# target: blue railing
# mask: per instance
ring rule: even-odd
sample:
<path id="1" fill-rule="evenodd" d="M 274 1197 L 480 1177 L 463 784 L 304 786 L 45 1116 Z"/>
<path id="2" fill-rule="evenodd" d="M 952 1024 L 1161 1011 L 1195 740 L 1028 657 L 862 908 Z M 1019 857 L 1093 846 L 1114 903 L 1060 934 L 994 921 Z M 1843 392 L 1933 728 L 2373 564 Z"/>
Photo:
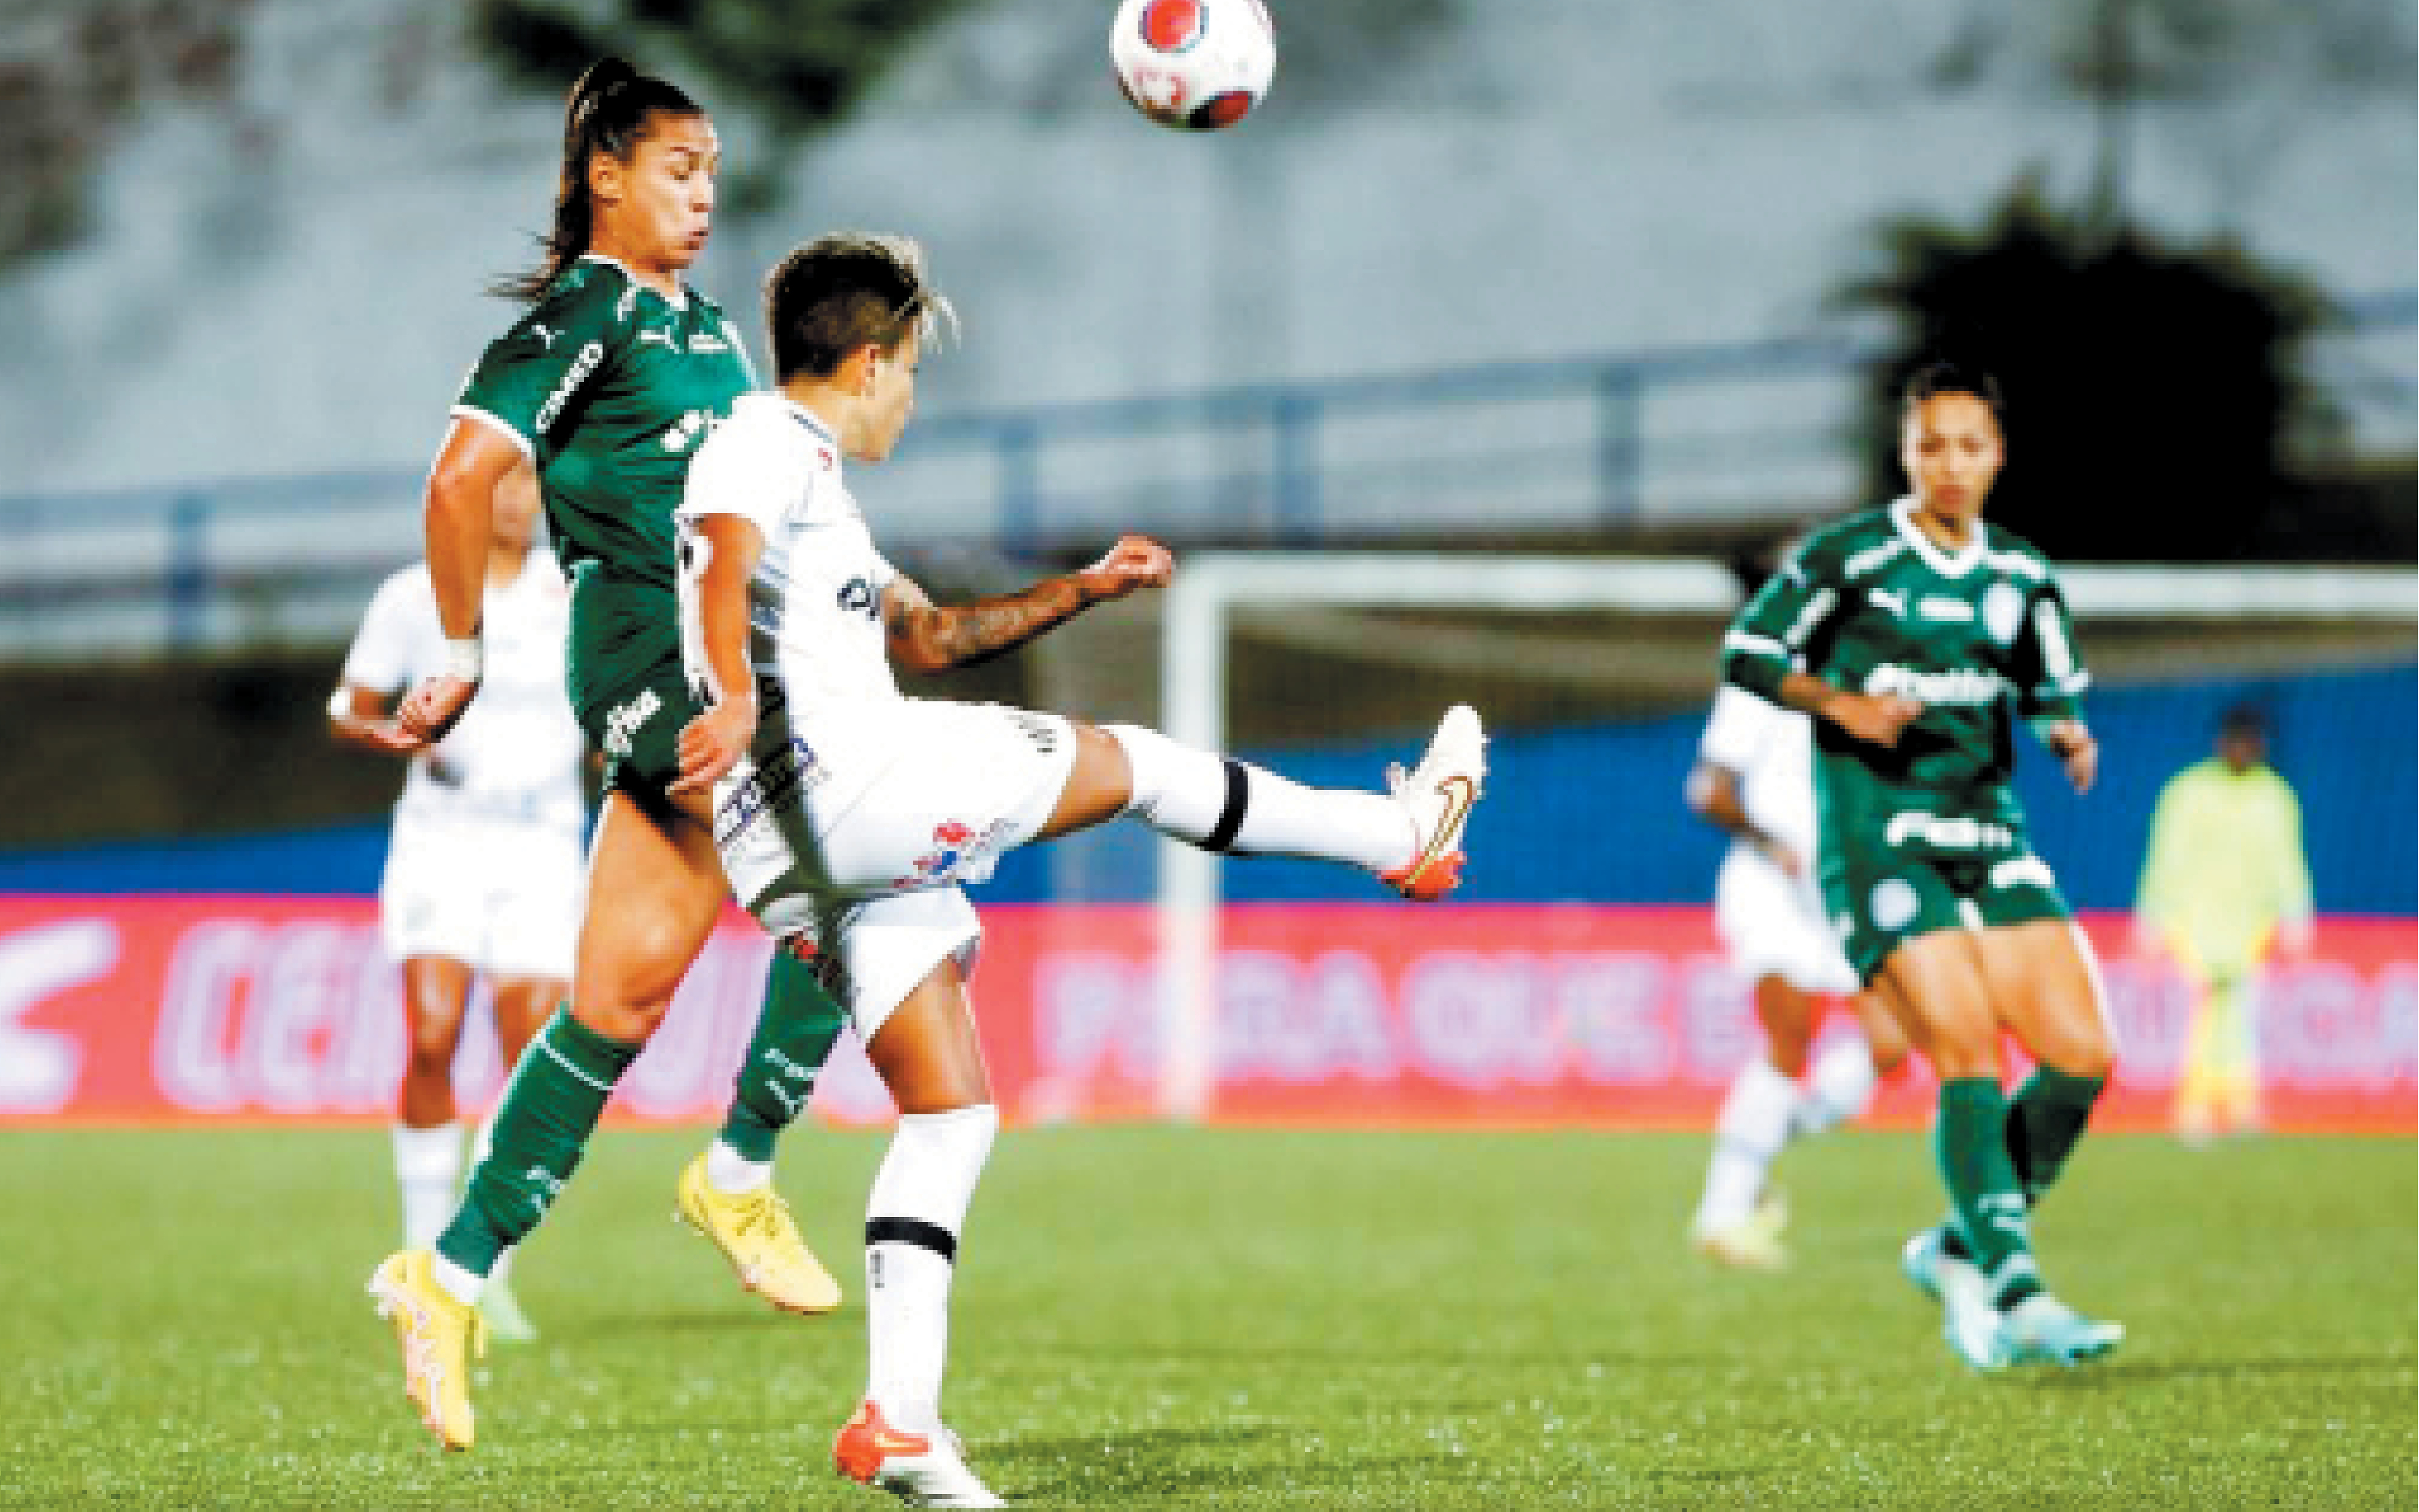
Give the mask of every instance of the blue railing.
<path id="1" fill-rule="evenodd" d="M 927 416 L 866 493 L 886 540 L 904 553 L 964 547 L 1018 555 L 1129 529 L 1156 532 L 1180 543 L 1303 546 L 1410 534 L 1436 539 L 1732 516 L 1780 517 L 1834 508 L 1858 480 L 1859 370 L 1871 352 L 1844 333 L 1580 358 L 1473 363 L 1438 369 Z M 0 557 L 0 655 L 70 655 L 335 640 L 347 635 L 377 578 L 420 553 L 419 471 L 415 468 L 0 500 L 10 551 Z M 2407 452 L 2414 430 L 2411 332 L 2419 323 L 2419 291 L 2343 301 L 2344 325 L 2313 351 L 2313 376 L 2352 413 L 2354 445 Z"/>

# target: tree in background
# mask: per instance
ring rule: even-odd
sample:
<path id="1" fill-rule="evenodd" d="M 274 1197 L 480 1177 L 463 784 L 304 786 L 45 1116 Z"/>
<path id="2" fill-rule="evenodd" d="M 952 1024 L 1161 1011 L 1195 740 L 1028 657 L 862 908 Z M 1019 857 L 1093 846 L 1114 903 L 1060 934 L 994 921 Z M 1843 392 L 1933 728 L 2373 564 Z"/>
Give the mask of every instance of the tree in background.
<path id="1" fill-rule="evenodd" d="M 1914 216 L 1887 224 L 1879 234 L 1887 270 L 1842 291 L 1841 302 L 1898 316 L 1899 345 L 1873 375 L 1868 494 L 1886 498 L 1902 488 L 1896 459 L 1896 395 L 1909 374 L 1928 361 L 1949 356 L 1995 371 L 2008 394 L 2009 464 L 1994 495 L 1993 517 L 2059 560 L 2205 560 L 2366 554 L 2391 524 L 2330 511 L 2288 462 L 2295 455 L 2324 455 L 2334 418 L 2299 369 L 2302 343 L 2338 318 L 2318 289 L 2225 241 L 2179 249 L 2132 221 L 2060 210 L 2027 182 L 1976 228 Z"/>

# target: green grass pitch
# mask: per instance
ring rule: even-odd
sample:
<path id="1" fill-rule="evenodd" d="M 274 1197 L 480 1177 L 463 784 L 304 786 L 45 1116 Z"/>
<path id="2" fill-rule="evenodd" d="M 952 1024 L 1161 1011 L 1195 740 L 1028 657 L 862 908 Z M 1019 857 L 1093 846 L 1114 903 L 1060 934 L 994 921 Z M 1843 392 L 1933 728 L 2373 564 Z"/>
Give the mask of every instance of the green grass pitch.
<path id="1" fill-rule="evenodd" d="M 2280 1138 L 2195 1153 L 2146 1135 L 2092 1139 L 2037 1223 L 2049 1274 L 2071 1301 L 2130 1324 L 2128 1347 L 2103 1366 L 1978 1379 L 1952 1363 L 1928 1307 L 1894 1273 L 1898 1242 L 1937 1207 L 1925 1141 L 1911 1133 L 1850 1133 L 1789 1152 L 1796 1267 L 1772 1278 L 1713 1273 L 1681 1242 L 1705 1150 L 1702 1137 L 1600 1134 L 1314 1133 L 1072 1126 L 1005 1134 L 976 1205 L 960 1284 L 948 1407 L 978 1469 L 1020 1505 L 1225 1507 L 2411 1507 L 2419 1288 L 2410 1140 Z M 546 1336 L 492 1352 L 479 1382 L 480 1447 L 441 1457 L 403 1404 L 392 1342 L 361 1291 L 395 1220 L 382 1130 L 16 1131 L 0 1135 L 6 1220 L 5 1506 L 393 1508 L 874 1508 L 893 1504 L 832 1475 L 827 1446 L 864 1379 L 856 1229 L 881 1135 L 805 1130 L 785 1146 L 783 1186 L 852 1295 L 835 1319 L 779 1319 L 736 1291 L 716 1256 L 668 1220 L 675 1174 L 702 1134 L 608 1130 L 556 1217 L 523 1255 L 517 1288 Z"/>

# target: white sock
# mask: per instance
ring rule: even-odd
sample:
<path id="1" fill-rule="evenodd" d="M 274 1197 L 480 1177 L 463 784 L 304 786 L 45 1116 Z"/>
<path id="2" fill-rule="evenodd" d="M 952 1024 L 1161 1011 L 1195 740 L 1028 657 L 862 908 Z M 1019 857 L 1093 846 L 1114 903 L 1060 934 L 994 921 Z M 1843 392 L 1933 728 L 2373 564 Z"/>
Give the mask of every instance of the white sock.
<path id="1" fill-rule="evenodd" d="M 1801 1134 L 1820 1133 L 1858 1117 L 1870 1103 L 1878 1081 L 1870 1048 L 1860 1037 L 1835 1041 L 1818 1055 L 1807 1077 L 1806 1093 L 1796 1114 L 1796 1132 Z"/>
<path id="2" fill-rule="evenodd" d="M 466 1305 L 476 1306 L 487 1278 L 467 1270 L 447 1258 L 441 1253 L 434 1256 L 432 1276 L 441 1289 L 457 1302 Z"/>
<path id="3" fill-rule="evenodd" d="M 903 1432 L 928 1435 L 940 1427 L 939 1400 L 947 1352 L 948 1298 L 957 1245 L 974 1191 L 999 1124 L 996 1107 L 984 1104 L 944 1113 L 902 1116 L 869 1197 L 866 1248 L 870 1366 L 868 1394 L 890 1424 Z"/>
<path id="4" fill-rule="evenodd" d="M 430 1248 L 450 1220 L 456 1202 L 463 1166 L 461 1130 L 454 1123 L 420 1129 L 399 1124 L 392 1128 L 393 1162 L 402 1201 L 404 1240 L 406 1248 Z"/>
<path id="5" fill-rule="evenodd" d="M 1741 1069 L 1727 1094 L 1716 1125 L 1714 1149 L 1695 1222 L 1698 1232 L 1708 1232 L 1736 1224 L 1749 1215 L 1764 1186 L 1772 1162 L 1788 1142 L 1801 1093 L 1795 1082 L 1780 1073 L 1764 1056 L 1759 1055 Z"/>
<path id="6" fill-rule="evenodd" d="M 733 1149 L 722 1139 L 716 1138 L 706 1152 L 704 1174 L 706 1184 L 721 1196 L 735 1196 L 760 1190 L 771 1182 L 775 1169 L 772 1163 L 752 1161 Z"/>
<path id="7" fill-rule="evenodd" d="M 1125 812 L 1162 833 L 1204 848 L 1234 853 L 1303 856 L 1342 862 L 1382 873 L 1409 866 L 1416 851 L 1416 837 L 1406 809 L 1389 795 L 1346 790 L 1315 789 L 1246 764 L 1187 748 L 1156 732 L 1131 724 L 1103 726 L 1126 751 L 1132 775 L 1132 796 Z"/>

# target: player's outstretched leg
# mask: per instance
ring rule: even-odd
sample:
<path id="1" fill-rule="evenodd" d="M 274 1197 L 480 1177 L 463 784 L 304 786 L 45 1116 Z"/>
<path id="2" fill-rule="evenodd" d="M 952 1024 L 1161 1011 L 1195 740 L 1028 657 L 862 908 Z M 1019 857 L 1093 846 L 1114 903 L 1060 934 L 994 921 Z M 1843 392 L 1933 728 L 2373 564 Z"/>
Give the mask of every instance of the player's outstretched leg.
<path id="1" fill-rule="evenodd" d="M 842 1015 L 808 964 L 785 947 L 774 952 L 758 1025 L 739 1069 L 733 1102 L 717 1140 L 689 1165 L 678 1182 L 677 1215 L 721 1251 L 745 1289 L 762 1296 L 778 1310 L 807 1317 L 836 1310 L 843 1296 L 840 1285 L 806 1244 L 788 1208 L 773 1188 L 773 1158 L 779 1133 L 807 1108 L 815 1080 L 838 1036 Z"/>
<path id="2" fill-rule="evenodd" d="M 1456 886 L 1463 862 L 1462 838 L 1485 778 L 1485 737 L 1477 714 L 1464 704 L 1447 710 L 1424 756 L 1409 773 L 1391 770 L 1388 794 L 1315 789 L 1253 765 L 1179 744 L 1155 731 L 1127 724 L 1102 727 L 1125 750 L 1131 791 L 1123 811 L 1172 838 L 1214 852 L 1313 857 L 1360 866 L 1414 901 L 1434 901 Z"/>
<path id="3" fill-rule="evenodd" d="M 432 1256 L 426 1250 L 408 1250 L 388 1257 L 374 1273 L 367 1287 L 380 1315 L 393 1324 L 404 1357 L 407 1396 L 445 1450 L 468 1450 L 475 1441 L 475 1416 L 468 1396 L 469 1361 L 485 1352 L 485 1324 L 477 1309 L 450 1296 L 431 1274 Z"/>

